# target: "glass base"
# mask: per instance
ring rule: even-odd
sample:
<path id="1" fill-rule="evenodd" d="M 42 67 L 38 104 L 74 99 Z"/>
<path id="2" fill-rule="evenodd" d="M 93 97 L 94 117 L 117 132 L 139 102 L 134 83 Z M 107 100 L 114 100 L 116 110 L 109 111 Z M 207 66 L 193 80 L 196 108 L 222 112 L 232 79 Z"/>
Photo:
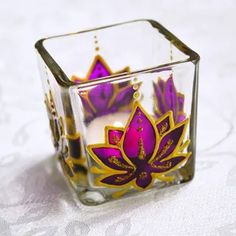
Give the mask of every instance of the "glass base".
<path id="1" fill-rule="evenodd" d="M 149 192 L 154 190 L 161 189 L 182 184 L 188 182 L 192 180 L 194 176 L 193 173 L 193 163 L 189 162 L 187 165 L 180 169 L 168 175 L 174 178 L 174 180 L 170 182 L 166 182 L 158 181 L 155 183 L 151 189 L 144 191 L 138 191 L 132 188 L 127 190 L 123 189 L 112 189 L 97 187 L 81 187 L 69 180 L 70 184 L 74 190 L 77 194 L 79 201 L 83 204 L 87 206 L 93 206 L 100 205 L 104 203 L 112 201 L 120 198 L 129 198 L 133 196 L 136 196 L 140 194 L 144 194 L 144 192 Z"/>

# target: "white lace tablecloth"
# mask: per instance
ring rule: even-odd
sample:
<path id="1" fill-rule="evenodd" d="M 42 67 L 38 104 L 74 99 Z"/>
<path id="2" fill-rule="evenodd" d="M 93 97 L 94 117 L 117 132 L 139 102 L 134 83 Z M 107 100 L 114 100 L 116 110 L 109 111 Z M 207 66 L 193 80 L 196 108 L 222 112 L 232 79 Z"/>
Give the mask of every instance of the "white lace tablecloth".
<path id="1" fill-rule="evenodd" d="M 236 4 L 236 0 L 220 1 L 192 1 L 176 0 L 172 1 L 146 0 L 95 1 L 57 0 L 26 1 L 2 0 L 0 4 L 0 232 L 0 236 L 51 235 L 97 235 L 114 236 L 191 235 L 236 235 L 236 91 Z M 151 18 L 159 21 L 201 55 L 197 158 L 195 179 L 187 184 L 145 194 L 97 207 L 86 207 L 78 203 L 60 174 L 52 157 L 54 151 L 51 144 L 47 118 L 43 101 L 43 95 L 33 46 L 35 41 L 41 37 L 129 20 L 137 18 Z"/>

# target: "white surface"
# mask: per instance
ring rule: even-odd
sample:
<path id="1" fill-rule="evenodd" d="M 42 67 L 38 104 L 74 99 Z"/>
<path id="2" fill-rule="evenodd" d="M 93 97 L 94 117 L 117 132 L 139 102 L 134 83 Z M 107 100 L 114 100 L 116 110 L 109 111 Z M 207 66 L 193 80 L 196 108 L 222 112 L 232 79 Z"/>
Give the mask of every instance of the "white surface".
<path id="1" fill-rule="evenodd" d="M 236 1 L 185 1 L 181 0 L 169 1 L 148 0 L 92 1 L 60 0 L 26 1 L 1 0 L 0 9 L 0 149 L 0 235 L 113 235 L 132 235 L 236 235 L 236 136 L 235 132 L 236 118 L 236 40 L 236 13 Z M 63 179 L 56 170 L 54 162 L 51 157 L 53 150 L 50 140 L 47 117 L 43 103 L 42 91 L 33 45 L 36 40 L 44 36 L 57 34 L 129 20 L 138 18 L 152 18 L 159 21 L 173 32 L 188 45 L 201 55 L 200 78 L 197 169 L 195 178 L 190 184 L 154 192 L 150 195 L 141 195 L 134 200 L 130 198 L 111 205 L 104 205 L 99 208 L 85 208 L 80 204 L 76 204 Z"/>

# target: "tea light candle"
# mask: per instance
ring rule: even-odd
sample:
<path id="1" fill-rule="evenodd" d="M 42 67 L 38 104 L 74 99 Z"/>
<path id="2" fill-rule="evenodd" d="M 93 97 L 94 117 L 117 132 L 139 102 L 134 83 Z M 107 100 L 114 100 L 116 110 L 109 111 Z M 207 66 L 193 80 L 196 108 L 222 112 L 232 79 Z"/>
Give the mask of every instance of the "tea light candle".
<path id="1" fill-rule="evenodd" d="M 128 113 L 122 112 L 119 112 L 111 114 L 102 116 L 97 118 L 92 121 L 91 122 L 87 128 L 87 144 L 104 143 L 105 141 L 105 127 L 108 126 L 121 127 L 125 127 L 125 125 L 127 122 L 129 115 Z"/>

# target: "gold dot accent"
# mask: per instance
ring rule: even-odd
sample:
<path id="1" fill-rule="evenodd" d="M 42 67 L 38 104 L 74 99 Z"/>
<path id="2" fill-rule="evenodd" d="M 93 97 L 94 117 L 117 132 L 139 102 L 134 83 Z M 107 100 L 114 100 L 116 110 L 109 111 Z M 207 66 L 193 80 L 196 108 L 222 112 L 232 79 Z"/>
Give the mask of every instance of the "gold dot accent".
<path id="1" fill-rule="evenodd" d="M 139 174 L 139 178 L 142 180 L 146 179 L 148 177 L 147 172 L 144 171 Z"/>
<path id="2" fill-rule="evenodd" d="M 137 122 L 139 123 L 137 124 L 141 124 L 142 123 L 142 119 L 140 118 L 138 118 Z"/>
<path id="3" fill-rule="evenodd" d="M 96 47 L 95 50 L 98 51 L 99 49 L 99 47 Z"/>
<path id="4" fill-rule="evenodd" d="M 138 84 L 134 84 L 133 87 L 134 90 L 137 90 L 139 88 Z"/>
<path id="5" fill-rule="evenodd" d="M 133 97 L 134 99 L 138 99 L 140 94 L 139 93 L 137 90 L 135 93 L 134 91 Z"/>

